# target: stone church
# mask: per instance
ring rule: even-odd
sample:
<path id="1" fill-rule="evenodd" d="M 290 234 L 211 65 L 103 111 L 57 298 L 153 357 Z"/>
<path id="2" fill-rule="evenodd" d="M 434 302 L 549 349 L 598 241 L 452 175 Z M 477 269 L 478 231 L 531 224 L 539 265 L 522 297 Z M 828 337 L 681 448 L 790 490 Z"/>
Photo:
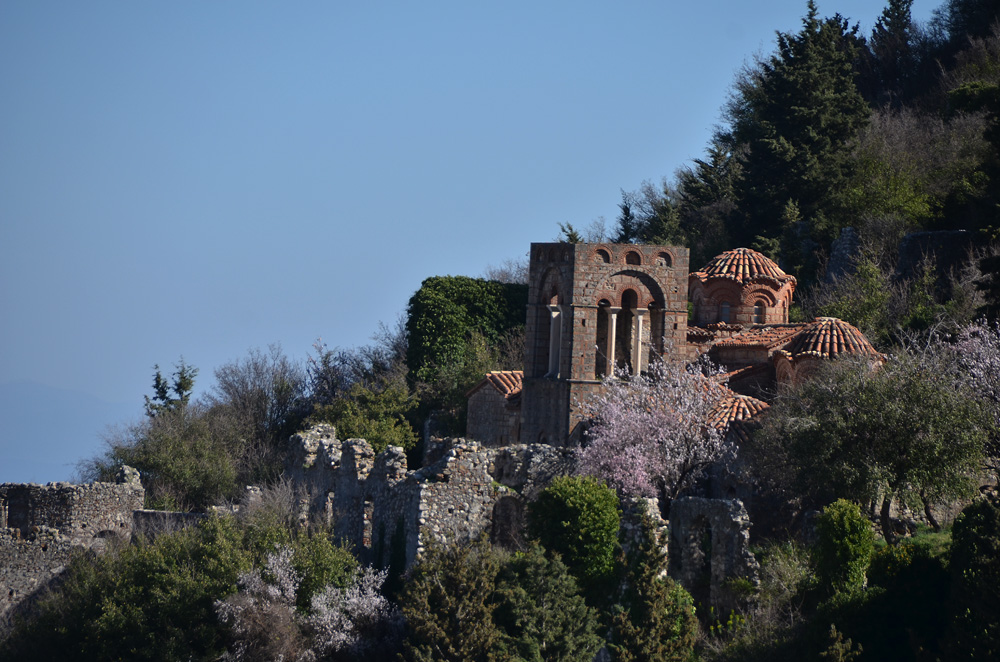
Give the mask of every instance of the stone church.
<path id="1" fill-rule="evenodd" d="M 614 371 L 643 372 L 653 360 L 689 362 L 706 353 L 726 370 L 726 383 L 732 393 L 712 422 L 724 428 L 767 409 L 766 399 L 781 384 L 799 383 L 822 362 L 840 355 L 862 355 L 877 363 L 885 360 L 858 329 L 837 318 L 820 318 L 808 323 L 789 323 L 788 317 L 797 280 L 764 255 L 745 247 L 724 252 L 696 271 L 689 270 L 689 250 L 683 247 L 623 244 L 539 243 L 531 244 L 524 371 L 492 372 L 469 391 L 468 436 L 492 447 L 525 442 L 565 446 L 580 442 L 583 419 L 578 404 L 601 388 L 602 380 Z"/>

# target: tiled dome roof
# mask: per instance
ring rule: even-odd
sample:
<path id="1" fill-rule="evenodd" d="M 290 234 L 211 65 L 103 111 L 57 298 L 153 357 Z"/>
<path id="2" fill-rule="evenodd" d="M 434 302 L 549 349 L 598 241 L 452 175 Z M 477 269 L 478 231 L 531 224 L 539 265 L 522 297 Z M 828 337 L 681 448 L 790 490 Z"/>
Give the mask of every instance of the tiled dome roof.
<path id="1" fill-rule="evenodd" d="M 822 358 L 834 358 L 840 355 L 867 356 L 879 359 L 884 358 L 871 344 L 861 331 L 852 325 L 837 318 L 827 317 L 820 317 L 805 326 L 796 336 L 780 353 L 790 358 L 806 355 L 810 355 Z"/>
<path id="2" fill-rule="evenodd" d="M 794 277 L 787 274 L 780 269 L 776 263 L 761 253 L 748 248 L 737 248 L 723 253 L 715 257 L 704 267 L 695 273 L 703 279 L 712 278 L 729 278 L 743 282 L 764 278 L 780 282 L 795 281 Z"/>
<path id="3" fill-rule="evenodd" d="M 765 402 L 750 396 L 733 393 L 719 401 L 709 415 L 710 423 L 715 428 L 724 430 L 736 422 L 747 421 L 767 409 L 769 405 Z"/>

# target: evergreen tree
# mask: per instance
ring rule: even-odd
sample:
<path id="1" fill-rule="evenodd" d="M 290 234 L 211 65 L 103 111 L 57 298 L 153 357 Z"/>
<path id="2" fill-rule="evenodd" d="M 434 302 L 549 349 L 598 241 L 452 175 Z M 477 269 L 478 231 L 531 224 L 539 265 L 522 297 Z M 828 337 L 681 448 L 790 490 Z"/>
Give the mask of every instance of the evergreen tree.
<path id="1" fill-rule="evenodd" d="M 847 21 L 839 16 L 819 20 L 815 3 L 810 0 L 801 32 L 797 34 L 778 33 L 778 52 L 765 61 L 738 93 L 742 96 L 732 104 L 734 138 L 748 146 L 736 194 L 745 225 L 735 238 L 745 246 L 752 237 L 779 238 L 785 231 L 780 222 L 789 200 L 795 203 L 813 239 L 827 245 L 850 220 L 842 216 L 842 192 L 851 172 L 849 142 L 868 119 L 869 110 L 855 84 L 855 61 L 858 50 L 857 28 L 848 28 Z"/>
<path id="2" fill-rule="evenodd" d="M 189 403 L 193 390 L 194 381 L 198 373 L 198 369 L 185 363 L 182 356 L 179 363 L 175 364 L 175 370 L 170 381 L 162 375 L 159 365 L 154 365 L 154 371 L 153 396 L 144 396 L 145 404 L 145 413 L 149 418 L 153 418 L 162 413 L 183 408 Z"/>
<path id="3" fill-rule="evenodd" d="M 908 94 L 910 84 L 916 72 L 916 56 L 914 52 L 914 27 L 910 12 L 913 0 L 890 0 L 877 21 L 871 37 L 870 46 L 878 91 L 877 98 L 898 106 Z"/>
<path id="4" fill-rule="evenodd" d="M 732 247 L 729 229 L 733 222 L 736 205 L 734 195 L 734 181 L 740 170 L 740 163 L 732 151 L 730 136 L 715 136 L 709 147 L 706 159 L 695 159 L 693 168 L 682 168 L 677 174 L 677 211 L 681 228 L 688 241 L 691 268 L 697 268 L 707 263 L 712 257 Z"/>
<path id="5" fill-rule="evenodd" d="M 494 613 L 496 623 L 505 631 L 505 648 L 518 659 L 533 661 L 552 661 L 569 662 L 592 659 L 604 641 L 597 634 L 598 623 L 595 611 L 587 606 L 572 575 L 558 557 L 547 557 L 543 548 L 534 544 L 525 552 L 514 556 L 499 574 L 497 584 L 497 607 Z"/>
<path id="6" fill-rule="evenodd" d="M 618 206 L 620 211 L 617 221 L 617 230 L 615 235 L 612 240 L 615 243 L 633 243 L 637 237 L 638 229 L 638 220 L 633 212 L 631 196 L 622 189 L 621 194 L 622 199 Z"/>
<path id="7" fill-rule="evenodd" d="M 485 540 L 469 545 L 444 548 L 433 546 L 427 549 L 422 560 L 413 568 L 400 600 L 408 629 L 404 657 L 414 662 L 489 662 L 505 658 L 499 654 L 502 632 L 493 622 L 495 580 L 501 566 L 499 558 Z"/>
<path id="8" fill-rule="evenodd" d="M 642 525 L 640 545 L 630 562 L 626 591 L 620 608 L 613 617 L 612 636 L 609 647 L 616 662 L 681 662 L 691 659 L 698 630 L 693 598 L 682 587 L 666 576 L 666 559 L 658 543 L 651 522 L 646 517 Z"/>

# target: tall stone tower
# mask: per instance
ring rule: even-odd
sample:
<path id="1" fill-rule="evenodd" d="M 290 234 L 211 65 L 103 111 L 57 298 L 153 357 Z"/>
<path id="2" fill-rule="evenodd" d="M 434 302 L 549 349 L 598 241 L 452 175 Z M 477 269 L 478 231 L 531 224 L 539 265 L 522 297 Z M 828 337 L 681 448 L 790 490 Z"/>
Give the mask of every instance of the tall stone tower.
<path id="1" fill-rule="evenodd" d="M 681 247 L 621 244 L 588 244 L 548 243 L 531 245 L 522 408 L 522 442 L 564 445 L 579 438 L 579 402 L 600 389 L 602 379 L 616 369 L 634 373 L 646 370 L 651 359 L 685 360 L 689 358 L 686 340 L 689 249 Z"/>

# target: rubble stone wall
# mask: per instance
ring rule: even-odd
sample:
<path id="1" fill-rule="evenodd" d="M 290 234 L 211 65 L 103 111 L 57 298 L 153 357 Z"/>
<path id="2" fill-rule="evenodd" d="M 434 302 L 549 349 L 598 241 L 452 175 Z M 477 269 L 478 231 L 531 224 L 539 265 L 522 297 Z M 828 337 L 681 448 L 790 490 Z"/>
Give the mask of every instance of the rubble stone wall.
<path id="1" fill-rule="evenodd" d="M 573 452 L 539 444 L 487 448 L 475 441 L 463 439 L 434 440 L 428 456 L 437 459 L 414 472 L 408 469 L 404 450 L 391 446 L 376 457 L 365 440 L 338 441 L 331 426 L 320 426 L 294 436 L 286 472 L 299 496 L 303 522 L 314 517 L 331 525 L 337 537 L 353 548 L 362 560 L 383 567 L 397 566 L 400 570 L 411 565 L 428 544 L 467 541 L 491 532 L 494 510 L 500 498 L 516 499 L 520 504 L 533 499 L 555 476 L 572 472 Z"/>
<path id="2" fill-rule="evenodd" d="M 63 571 L 75 550 L 102 551 L 110 541 L 129 541 L 133 531 L 133 511 L 142 508 L 145 494 L 135 470 L 125 467 L 120 471 L 118 483 L 93 483 L 81 485 L 60 482 L 43 485 L 7 483 L 0 485 L 0 632 L 13 608 L 46 585 Z"/>

